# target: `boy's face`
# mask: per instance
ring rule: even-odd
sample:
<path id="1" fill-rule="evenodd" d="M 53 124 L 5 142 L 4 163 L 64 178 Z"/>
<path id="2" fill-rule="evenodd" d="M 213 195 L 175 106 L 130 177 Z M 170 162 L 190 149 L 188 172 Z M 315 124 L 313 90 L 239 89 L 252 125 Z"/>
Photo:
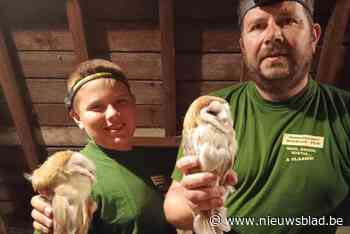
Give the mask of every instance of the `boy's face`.
<path id="1" fill-rule="evenodd" d="M 136 110 L 135 100 L 124 83 L 113 79 L 96 79 L 85 84 L 76 94 L 74 102 L 74 110 L 71 111 L 71 115 L 80 128 L 84 129 L 88 135 L 90 137 L 94 140 L 96 144 L 109 149 L 120 150 L 129 150 L 132 146 L 131 140 L 135 130 L 136 126 L 135 114 Z"/>

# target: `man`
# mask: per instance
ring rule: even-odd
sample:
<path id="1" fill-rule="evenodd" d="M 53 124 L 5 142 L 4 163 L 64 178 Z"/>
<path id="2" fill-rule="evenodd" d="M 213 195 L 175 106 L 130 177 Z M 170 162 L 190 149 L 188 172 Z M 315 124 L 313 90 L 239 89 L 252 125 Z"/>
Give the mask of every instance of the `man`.
<path id="1" fill-rule="evenodd" d="M 312 60 L 321 32 L 320 25 L 313 23 L 313 0 L 241 0 L 238 13 L 241 31 L 240 44 L 244 60 L 253 81 L 247 82 L 218 91 L 214 95 L 224 97 L 230 104 L 239 147 L 234 166 L 234 172 L 227 183 L 235 184 L 236 189 L 225 202 L 233 233 L 334 233 L 337 225 L 342 225 L 347 212 L 345 204 L 348 197 L 350 176 L 350 93 L 331 87 L 319 84 L 310 78 L 309 72 Z M 173 176 L 174 180 L 167 194 L 164 206 L 167 220 L 182 229 L 192 229 L 194 212 L 209 210 L 224 205 L 222 196 L 224 192 L 222 187 L 209 186 L 217 178 L 211 173 L 187 173 L 200 164 L 191 157 L 183 157 L 181 149 Z"/>

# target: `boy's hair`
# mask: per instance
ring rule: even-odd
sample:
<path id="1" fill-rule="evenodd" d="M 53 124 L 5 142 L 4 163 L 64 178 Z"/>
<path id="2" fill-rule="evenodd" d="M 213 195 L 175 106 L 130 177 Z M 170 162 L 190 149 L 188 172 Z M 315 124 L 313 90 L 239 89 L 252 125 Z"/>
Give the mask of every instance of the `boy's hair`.
<path id="1" fill-rule="evenodd" d="M 127 87 L 130 94 L 131 94 L 130 86 L 126 77 L 122 69 L 116 64 L 107 60 L 101 59 L 93 59 L 80 63 L 76 68 L 70 75 L 67 81 L 67 95 L 65 99 L 65 103 L 68 109 L 71 109 L 73 102 L 74 97 L 77 92 L 83 85 L 91 80 L 101 78 L 108 78 L 118 80 L 124 83 Z"/>

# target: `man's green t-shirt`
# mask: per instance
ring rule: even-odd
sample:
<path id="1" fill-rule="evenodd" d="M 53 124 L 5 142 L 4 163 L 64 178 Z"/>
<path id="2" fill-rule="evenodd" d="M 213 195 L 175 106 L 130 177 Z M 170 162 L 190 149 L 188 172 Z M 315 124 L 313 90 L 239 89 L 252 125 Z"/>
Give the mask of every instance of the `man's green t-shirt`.
<path id="1" fill-rule="evenodd" d="M 284 102 L 268 102 L 259 95 L 253 82 L 249 82 L 223 89 L 212 94 L 225 98 L 230 104 L 239 148 L 236 157 L 234 168 L 238 175 L 238 182 L 236 186 L 236 191 L 229 196 L 225 204 L 228 209 L 228 215 L 232 224 L 233 233 L 253 234 L 258 233 L 335 233 L 335 226 L 319 225 L 323 219 L 329 224 L 333 224 L 330 219 L 338 217 L 338 221 L 345 222 L 344 218 L 350 211 L 347 201 L 349 194 L 350 170 L 350 93 L 329 86 L 321 85 L 310 79 L 307 89 L 303 93 Z M 182 176 L 176 167 L 172 176 L 174 180 L 180 180 Z M 183 156 L 180 149 L 178 157 Z"/>

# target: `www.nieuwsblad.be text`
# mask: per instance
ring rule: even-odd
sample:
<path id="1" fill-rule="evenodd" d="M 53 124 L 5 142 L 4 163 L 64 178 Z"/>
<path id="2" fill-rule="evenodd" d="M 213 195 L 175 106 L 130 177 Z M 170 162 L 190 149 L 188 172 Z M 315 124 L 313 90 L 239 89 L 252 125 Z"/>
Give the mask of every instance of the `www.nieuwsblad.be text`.
<path id="1" fill-rule="evenodd" d="M 222 223 L 225 222 L 232 226 L 244 226 L 242 225 L 249 226 L 310 226 L 308 225 L 315 226 L 343 226 L 343 219 L 339 217 L 326 216 L 320 217 L 305 216 L 297 217 L 273 217 L 269 216 L 265 217 L 228 217 L 225 221 L 218 215 L 212 215 L 209 219 L 210 224 L 213 226 L 217 226 Z"/>

